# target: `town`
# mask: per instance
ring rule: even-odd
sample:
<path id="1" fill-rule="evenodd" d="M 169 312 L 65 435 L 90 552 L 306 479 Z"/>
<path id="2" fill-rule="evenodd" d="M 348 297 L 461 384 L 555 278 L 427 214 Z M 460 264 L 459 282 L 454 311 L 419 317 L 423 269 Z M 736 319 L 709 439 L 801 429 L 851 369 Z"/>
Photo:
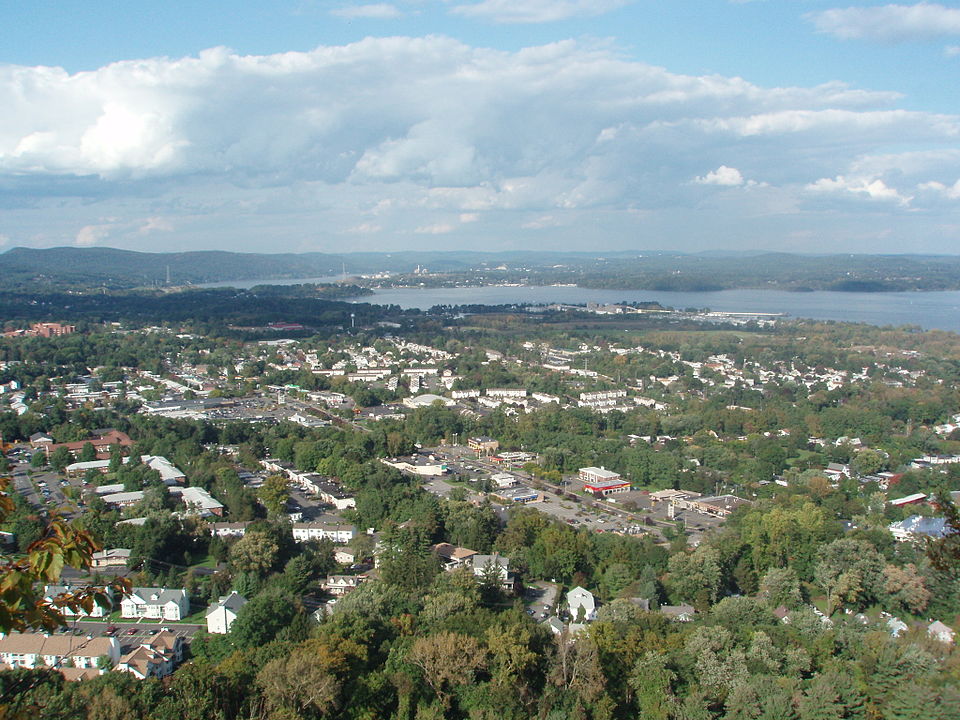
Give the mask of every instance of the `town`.
<path id="1" fill-rule="evenodd" d="M 2 528 L 9 550 L 27 550 L 54 516 L 89 531 L 99 544 L 87 570 L 66 568 L 58 583 L 37 585 L 43 604 L 62 609 L 63 626 L 44 632 L 10 632 L 0 639 L 0 661 L 10 668 L 47 668 L 84 683 L 109 673 L 174 680 L 197 662 L 215 663 L 290 636 L 332 633 L 387 592 L 420 599 L 422 617 L 457 618 L 459 613 L 517 611 L 528 642 L 587 649 L 601 626 L 645 621 L 696 646 L 707 637 L 687 629 L 747 610 L 780 627 L 808 627 L 811 633 L 874 632 L 893 648 L 922 646 L 934 665 L 952 656 L 959 601 L 956 574 L 940 575 L 924 549 L 952 533 L 947 508 L 960 499 L 960 399 L 954 387 L 956 339 L 781 319 L 715 330 L 577 335 L 554 330 L 493 333 L 464 316 L 439 339 L 380 326 L 321 337 L 277 337 L 300 326 L 279 323 L 259 338 L 222 340 L 183 327 L 45 324 L 6 333 L 0 364 L 0 432 L 14 506 Z M 63 598 L 113 576 L 128 579 L 131 588 L 88 610 L 65 607 Z"/>

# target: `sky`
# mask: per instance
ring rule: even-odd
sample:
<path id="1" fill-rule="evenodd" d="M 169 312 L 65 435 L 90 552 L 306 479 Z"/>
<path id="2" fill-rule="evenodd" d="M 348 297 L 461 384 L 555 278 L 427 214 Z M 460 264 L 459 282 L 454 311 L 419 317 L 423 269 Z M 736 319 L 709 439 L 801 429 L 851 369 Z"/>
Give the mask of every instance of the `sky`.
<path id="1" fill-rule="evenodd" d="M 164 0 L 37 0 L 0 5 L 0 252 L 16 247 L 101 246 L 150 251 L 332 252 L 414 250 L 746 250 L 872 253 L 960 253 L 960 5 L 930 2 L 894 4 L 851 0 L 283 0 Z"/>

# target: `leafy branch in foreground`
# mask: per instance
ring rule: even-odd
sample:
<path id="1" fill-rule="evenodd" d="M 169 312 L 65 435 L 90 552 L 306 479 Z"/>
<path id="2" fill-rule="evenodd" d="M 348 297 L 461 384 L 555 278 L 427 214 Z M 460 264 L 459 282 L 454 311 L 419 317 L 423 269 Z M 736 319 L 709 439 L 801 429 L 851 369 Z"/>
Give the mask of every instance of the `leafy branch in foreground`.
<path id="1" fill-rule="evenodd" d="M 109 592 L 130 593 L 130 583 L 126 578 L 118 577 L 106 585 L 85 587 L 61 593 L 50 599 L 44 598 L 42 586 L 58 582 L 65 566 L 85 571 L 91 566 L 93 553 L 99 550 L 99 546 L 90 534 L 77 528 L 55 514 L 46 521 L 42 535 L 27 547 L 24 553 L 0 555 L 0 632 L 6 633 L 31 629 L 53 630 L 65 625 L 64 610 L 90 613 L 96 605 L 110 610 L 112 602 Z M 9 479 L 0 477 L 0 523 L 4 522 L 14 508 L 13 500 L 7 491 Z"/>

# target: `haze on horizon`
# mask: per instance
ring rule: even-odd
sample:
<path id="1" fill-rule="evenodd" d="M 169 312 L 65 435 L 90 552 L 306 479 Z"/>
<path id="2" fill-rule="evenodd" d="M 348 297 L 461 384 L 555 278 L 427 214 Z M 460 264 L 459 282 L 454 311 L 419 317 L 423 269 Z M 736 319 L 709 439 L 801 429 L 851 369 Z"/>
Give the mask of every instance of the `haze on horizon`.
<path id="1" fill-rule="evenodd" d="M 148 251 L 215 249 L 255 252 L 438 250 L 764 250 L 797 252 L 956 253 L 960 247 L 960 103 L 955 84 L 960 62 L 960 10 L 935 3 L 887 4 L 859 0 L 790 2 L 736 0 L 453 0 L 225 2 L 192 3 L 176 0 L 132 15 L 127 4 L 68 1 L 37 6 L 7 4 L 0 12 L 8 41 L 0 51 L 0 252 L 15 246 L 106 246 Z"/>

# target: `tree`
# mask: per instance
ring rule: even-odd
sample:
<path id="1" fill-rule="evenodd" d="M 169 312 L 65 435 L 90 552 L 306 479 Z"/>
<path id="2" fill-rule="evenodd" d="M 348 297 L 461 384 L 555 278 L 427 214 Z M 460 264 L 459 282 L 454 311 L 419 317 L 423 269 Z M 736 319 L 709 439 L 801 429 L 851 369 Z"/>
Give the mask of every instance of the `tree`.
<path id="1" fill-rule="evenodd" d="M 676 675 L 667 667 L 666 656 L 653 652 L 646 652 L 635 664 L 628 680 L 629 687 L 636 693 L 636 703 L 644 720 L 668 720 L 671 708 L 676 701 L 672 694 L 671 687 Z"/>
<path id="2" fill-rule="evenodd" d="M 229 637 L 239 648 L 254 648 L 268 643 L 293 623 L 294 619 L 301 611 L 293 596 L 279 590 L 264 590 L 241 608 L 230 630 Z"/>
<path id="3" fill-rule="evenodd" d="M 52 467 L 58 472 L 63 472 L 64 468 L 72 462 L 72 456 L 70 452 L 66 447 L 61 445 L 54 450 L 49 456 L 49 461 Z"/>
<path id="4" fill-rule="evenodd" d="M 901 567 L 887 565 L 884 570 L 885 583 L 884 587 L 893 605 L 914 614 L 920 614 L 925 610 L 930 600 L 931 594 L 927 587 L 924 579 L 914 564 L 909 563 Z"/>
<path id="5" fill-rule="evenodd" d="M 669 583 L 677 600 L 692 602 L 703 608 L 716 601 L 721 586 L 722 578 L 718 551 L 703 543 L 693 553 L 681 552 L 671 557 L 668 564 L 670 575 Z"/>
<path id="6" fill-rule="evenodd" d="M 474 673 L 485 665 L 484 652 L 477 640 L 471 636 L 450 632 L 443 632 L 438 634 L 416 639 L 411 646 L 406 657 L 407 661 L 421 669 L 426 683 L 433 689 L 444 708 L 449 709 L 452 691 L 455 687 L 468 684 L 473 680 Z"/>
<path id="7" fill-rule="evenodd" d="M 276 474 L 268 476 L 257 493 L 259 498 L 267 509 L 271 517 L 275 517 L 281 515 L 285 508 L 289 495 L 289 484 L 288 479 L 281 475 Z"/>
<path id="8" fill-rule="evenodd" d="M 782 605 L 790 609 L 798 607 L 802 600 L 799 582 L 795 571 L 791 568 L 774 568 L 769 569 L 761 579 L 759 594 L 773 609 Z"/>
<path id="9" fill-rule="evenodd" d="M 79 459 L 80 462 L 89 462 L 97 460 L 97 453 L 93 444 L 88 441 L 82 447 Z"/>
<path id="10" fill-rule="evenodd" d="M 341 684 L 333 669 L 343 660 L 335 657 L 324 647 L 325 652 L 305 648 L 295 650 L 287 656 L 274 659 L 267 663 L 257 675 L 256 682 L 263 693 L 264 700 L 271 713 L 270 718 L 288 718 L 292 720 L 302 718 L 314 718 L 326 716 L 338 706 Z"/>
<path id="11" fill-rule="evenodd" d="M 266 532 L 249 531 L 230 548 L 230 562 L 235 572 L 250 572 L 264 577 L 278 561 L 280 548 L 276 541 Z"/>

